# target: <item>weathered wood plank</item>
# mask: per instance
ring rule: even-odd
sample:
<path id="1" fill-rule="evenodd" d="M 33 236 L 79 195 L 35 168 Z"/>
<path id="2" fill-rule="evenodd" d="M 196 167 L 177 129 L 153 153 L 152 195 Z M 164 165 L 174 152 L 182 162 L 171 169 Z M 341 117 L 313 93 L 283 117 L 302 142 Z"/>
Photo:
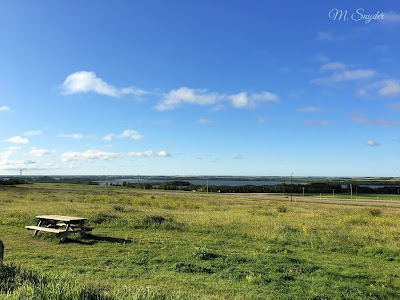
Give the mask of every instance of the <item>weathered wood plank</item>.
<path id="1" fill-rule="evenodd" d="M 29 230 L 42 231 L 56 233 L 65 233 L 65 230 L 63 229 L 57 229 L 44 227 L 38 226 L 25 226 L 25 228 L 27 228 Z"/>
<path id="2" fill-rule="evenodd" d="M 41 219 L 52 220 L 56 220 L 68 222 L 79 222 L 87 220 L 87 218 L 75 217 L 68 216 L 54 215 L 42 215 L 40 216 L 36 216 L 36 218 Z"/>
<path id="3" fill-rule="evenodd" d="M 91 231 L 95 228 L 92 227 L 90 227 L 84 226 L 82 227 L 78 225 L 72 224 L 70 224 L 70 228 L 80 228 L 87 231 Z M 68 225 L 64 223 L 63 223 L 59 223 L 55 224 L 59 227 L 63 227 Z"/>

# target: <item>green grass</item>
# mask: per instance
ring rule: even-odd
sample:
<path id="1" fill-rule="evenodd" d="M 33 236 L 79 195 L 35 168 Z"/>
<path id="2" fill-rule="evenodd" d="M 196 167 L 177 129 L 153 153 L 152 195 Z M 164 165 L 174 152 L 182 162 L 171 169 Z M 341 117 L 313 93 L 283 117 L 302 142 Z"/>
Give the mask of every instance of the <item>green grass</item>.
<path id="1" fill-rule="evenodd" d="M 399 208 L 342 205 L 280 201 L 263 198 L 232 197 L 191 193 L 169 194 L 131 189 L 123 192 L 109 189 L 62 190 L 2 187 L 0 191 L 0 237 L 5 245 L 5 261 L 20 265 L 24 273 L 34 274 L 26 280 L 19 279 L 7 296 L 11 299 L 45 299 L 42 295 L 55 295 L 53 299 L 62 299 L 56 295 L 72 293 L 71 299 L 82 299 L 83 294 L 87 299 L 184 299 L 222 299 L 329 299 L 395 299 L 400 297 L 400 233 L 399 222 L 400 212 Z M 73 215 L 88 218 L 88 225 L 94 227 L 93 233 L 84 239 L 78 236 L 62 241 L 50 234 L 40 233 L 36 237 L 23 226 L 36 224 L 35 216 L 45 214 Z M 0 296 L 6 297 L 7 289 L 1 286 Z M 57 286 L 64 280 L 69 291 Z M 277 206 L 283 204 L 287 209 L 278 212 Z M 35 277 L 45 277 L 39 285 Z"/>

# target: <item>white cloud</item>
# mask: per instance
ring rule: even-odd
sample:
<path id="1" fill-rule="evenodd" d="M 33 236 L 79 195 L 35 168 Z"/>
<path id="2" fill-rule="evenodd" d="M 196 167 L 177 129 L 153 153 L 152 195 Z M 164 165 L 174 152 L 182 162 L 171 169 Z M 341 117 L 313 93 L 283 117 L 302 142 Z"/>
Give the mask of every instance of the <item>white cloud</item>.
<path id="1" fill-rule="evenodd" d="M 77 161 L 100 160 L 105 160 L 121 158 L 130 157 L 139 157 L 143 156 L 150 157 L 157 156 L 162 157 L 166 157 L 170 155 L 166 152 L 162 151 L 155 155 L 153 151 L 151 150 L 146 151 L 142 152 L 135 152 L 117 153 L 103 152 L 95 150 L 89 150 L 85 152 L 66 152 L 61 155 L 61 161 L 64 162 Z"/>
<path id="2" fill-rule="evenodd" d="M 377 146 L 381 145 L 374 140 L 367 140 L 365 143 L 366 146 L 373 146 L 371 147 L 376 146 Z"/>
<path id="3" fill-rule="evenodd" d="M 346 81 L 351 81 L 364 79 L 368 79 L 373 77 L 376 75 L 376 71 L 371 69 L 358 69 L 356 70 L 347 70 L 338 72 L 334 72 L 331 76 L 323 78 L 317 78 L 312 80 L 312 83 L 321 84 L 328 84 Z"/>
<path id="4" fill-rule="evenodd" d="M 319 112 L 320 110 L 320 108 L 312 106 L 306 106 L 308 107 L 298 108 L 295 110 L 298 112 Z"/>
<path id="5" fill-rule="evenodd" d="M 347 68 L 345 64 L 341 62 L 330 62 L 325 64 L 320 67 L 320 71 L 324 71 L 341 70 L 345 70 Z"/>
<path id="6" fill-rule="evenodd" d="M 399 80 L 391 79 L 389 80 L 385 80 L 383 83 L 384 86 L 378 91 L 378 94 L 382 96 L 396 96 L 400 94 L 400 82 Z"/>
<path id="7" fill-rule="evenodd" d="M 23 144 L 28 144 L 29 142 L 30 141 L 26 138 L 24 138 L 20 136 L 14 136 L 16 137 L 9 138 L 8 141 L 12 143 Z"/>
<path id="8" fill-rule="evenodd" d="M 186 103 L 202 105 L 209 105 L 217 103 L 223 97 L 216 93 L 208 93 L 207 90 L 201 89 L 191 89 L 186 87 L 182 87 L 175 90 L 171 90 L 168 94 L 164 95 L 164 98 L 156 107 L 157 110 L 161 111 L 174 109 L 180 106 L 181 104 Z"/>
<path id="9" fill-rule="evenodd" d="M 202 124 L 209 124 L 216 123 L 215 121 L 206 119 L 200 119 L 196 121 L 197 123 Z"/>
<path id="10" fill-rule="evenodd" d="M 41 135 L 42 133 L 42 131 L 40 130 L 33 130 L 25 132 L 24 131 L 24 135 L 27 136 Z"/>
<path id="11" fill-rule="evenodd" d="M 69 138 L 77 139 L 81 139 L 84 137 L 82 136 L 84 135 L 80 134 L 74 133 L 76 134 L 59 134 L 58 137 Z"/>
<path id="12" fill-rule="evenodd" d="M 94 72 L 81 71 L 72 74 L 67 77 L 63 83 L 62 88 L 65 94 L 85 93 L 90 92 L 94 92 L 99 94 L 106 95 L 114 97 L 117 97 L 119 94 L 118 90 L 114 87 L 110 85 L 105 82 L 100 78 L 98 78 Z"/>
<path id="13" fill-rule="evenodd" d="M 165 151 L 160 151 L 157 155 L 157 156 L 164 157 L 168 157 L 171 155 Z"/>
<path id="14" fill-rule="evenodd" d="M 270 101 L 273 102 L 277 102 L 280 98 L 275 94 L 269 92 L 265 92 L 260 94 L 251 94 L 249 95 L 245 92 L 241 92 L 241 93 L 233 95 L 228 96 L 228 98 L 232 101 L 232 105 L 236 108 L 241 108 L 254 107 L 259 102 L 266 102 Z"/>
<path id="15" fill-rule="evenodd" d="M 350 117 L 352 118 L 353 122 L 361 124 L 374 125 L 385 127 L 395 127 L 400 126 L 400 122 L 383 119 L 370 119 L 366 118 L 359 114 L 354 114 Z"/>
<path id="16" fill-rule="evenodd" d="M 240 93 L 235 95 L 231 95 L 230 98 L 232 101 L 233 106 L 236 108 L 240 108 L 247 107 L 249 102 L 249 100 L 246 92 L 242 92 Z"/>
<path id="17" fill-rule="evenodd" d="M 44 149 L 38 149 L 34 147 L 33 147 L 29 153 L 30 154 L 36 156 L 41 157 L 52 154 L 53 151 Z"/>
<path id="18" fill-rule="evenodd" d="M 109 141 L 113 140 L 114 137 L 121 138 L 130 138 L 135 140 L 139 140 L 144 139 L 144 136 L 138 132 L 139 131 L 127 129 L 122 133 L 118 135 L 113 133 L 111 133 L 103 137 L 102 140 Z"/>
<path id="19" fill-rule="evenodd" d="M 133 94 L 131 95 L 140 96 L 149 93 L 144 90 L 133 87 L 121 88 L 117 88 L 107 83 L 100 78 L 93 72 L 84 71 L 80 71 L 72 74 L 67 77 L 61 87 L 63 91 L 63 94 L 69 95 L 70 94 L 83 93 L 87 93 L 91 92 L 103 95 L 114 97 L 119 97 L 122 95 Z"/>
<path id="20" fill-rule="evenodd" d="M 231 95 L 227 95 L 211 92 L 204 89 L 192 89 L 185 87 L 178 88 L 180 89 L 170 91 L 169 93 L 165 95 L 161 102 L 157 104 L 156 109 L 160 111 L 171 110 L 175 109 L 185 103 L 201 105 L 215 105 L 225 101 L 230 101 L 235 108 L 244 108 L 254 106 L 258 102 L 272 101 L 276 102 L 280 99 L 277 95 L 269 92 L 265 92 L 258 94 L 251 94 L 249 95 L 245 92 Z"/>
<path id="21" fill-rule="evenodd" d="M 259 123 L 263 123 L 266 122 L 266 119 L 262 117 L 258 117 L 260 118 L 257 118 L 257 122 Z"/>
<path id="22" fill-rule="evenodd" d="M 317 37 L 316 35 L 315 40 L 320 41 L 330 41 L 334 40 L 334 38 L 332 34 L 332 33 L 325 31 L 321 31 L 317 32 Z"/>
<path id="23" fill-rule="evenodd" d="M 12 150 L 11 150 L 10 151 L 0 152 L 0 159 L 3 160 L 7 160 L 16 152 Z"/>
<path id="24" fill-rule="evenodd" d="M 389 12 L 384 12 L 383 15 L 384 15 L 383 19 L 380 21 L 385 22 L 389 22 L 391 23 L 400 22 L 400 14 L 399 14 L 395 12 L 391 11 Z"/>
<path id="25" fill-rule="evenodd" d="M 22 148 L 18 146 L 11 146 L 6 149 L 13 150 L 19 150 Z"/>
<path id="26" fill-rule="evenodd" d="M 392 109 L 396 110 L 400 110 L 400 102 L 396 102 L 388 104 L 388 106 Z"/>
<path id="27" fill-rule="evenodd" d="M 380 97 L 392 97 L 400 95 L 400 80 L 392 78 L 388 79 L 377 81 L 372 82 L 363 86 L 357 90 L 357 95 L 363 97 L 371 98 Z"/>
<path id="28" fill-rule="evenodd" d="M 109 134 L 105 136 L 101 139 L 107 141 L 111 141 L 115 135 L 113 134 Z"/>
<path id="29" fill-rule="evenodd" d="M 351 69 L 345 64 L 341 62 L 332 62 L 324 64 L 320 68 L 320 72 L 325 73 L 330 73 L 330 75 L 326 77 L 315 78 L 310 82 L 317 84 L 331 84 L 340 82 L 353 81 L 373 78 L 377 73 L 375 70 L 369 69 Z"/>
<path id="30" fill-rule="evenodd" d="M 38 169 L 38 167 L 36 164 L 36 162 L 28 160 L 24 161 L 20 160 L 17 161 L 13 160 L 9 160 L 5 159 L 7 160 L 0 160 L 0 170 L 11 170 L 30 169 Z"/>
<path id="31" fill-rule="evenodd" d="M 0 109 L 0 111 L 10 111 L 11 110 L 10 107 L 6 106 L 1 106 Z"/>
<path id="32" fill-rule="evenodd" d="M 317 127 L 329 125 L 331 123 L 327 120 L 315 121 L 308 120 L 304 120 L 303 123 L 303 125 L 308 126 Z"/>
<path id="33" fill-rule="evenodd" d="M 236 154 L 238 155 L 234 156 L 234 159 L 239 159 L 240 160 L 244 158 L 244 155 L 240 154 Z"/>
<path id="34" fill-rule="evenodd" d="M 120 89 L 120 94 L 130 94 L 138 96 L 140 96 L 145 95 L 150 93 L 142 89 L 139 89 L 135 87 L 130 87 L 128 88 L 124 88 Z"/>
<path id="35" fill-rule="evenodd" d="M 126 130 L 121 134 L 117 136 L 120 138 L 130 138 L 136 140 L 140 140 L 144 138 L 144 136 L 140 134 L 140 133 L 135 130 L 128 130 L 130 129 Z"/>

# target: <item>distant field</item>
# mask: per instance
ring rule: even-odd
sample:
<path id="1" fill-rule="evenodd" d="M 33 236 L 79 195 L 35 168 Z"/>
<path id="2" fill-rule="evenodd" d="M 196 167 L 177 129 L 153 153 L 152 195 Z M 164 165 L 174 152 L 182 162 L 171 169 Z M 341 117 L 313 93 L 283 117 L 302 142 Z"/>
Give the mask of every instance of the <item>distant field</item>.
<path id="1" fill-rule="evenodd" d="M 23 268 L 54 278 L 71 278 L 80 285 L 87 286 L 105 295 L 120 295 L 104 299 L 162 298 L 179 299 L 360 299 L 395 299 L 400 297 L 400 208 L 380 207 L 340 204 L 300 202 L 301 195 L 292 195 L 297 201 L 290 202 L 281 195 L 228 195 L 147 191 L 109 187 L 47 184 L 35 185 L 24 187 L 0 187 L 0 237 L 5 245 L 5 262 L 19 264 Z M 93 235 L 83 239 L 77 236 L 62 242 L 49 234 L 35 236 L 23 226 L 36 224 L 35 216 L 40 214 L 56 214 L 86 217 L 94 228 Z M 396 195 L 356 195 L 370 201 L 400 201 Z M 29 292 L 38 294 L 43 287 L 37 286 Z M 6 290 L 0 285 L 0 299 Z M 318 200 L 319 195 L 304 195 Z M 21 295 L 30 289 L 22 287 Z M 327 199 L 333 195 L 320 195 Z M 343 199 L 343 195 L 334 195 L 339 199 Z M 18 294 L 18 286 L 13 293 Z"/>

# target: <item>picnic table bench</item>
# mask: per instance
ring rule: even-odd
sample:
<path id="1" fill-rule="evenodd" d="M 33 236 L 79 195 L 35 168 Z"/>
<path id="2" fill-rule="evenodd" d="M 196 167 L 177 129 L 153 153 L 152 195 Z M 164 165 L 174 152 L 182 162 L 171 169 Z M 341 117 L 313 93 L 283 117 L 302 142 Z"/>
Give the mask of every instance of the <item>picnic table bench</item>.
<path id="1" fill-rule="evenodd" d="M 72 233 L 79 233 L 84 236 L 88 231 L 92 231 L 94 229 L 91 227 L 84 226 L 84 224 L 87 219 L 85 218 L 66 216 L 56 215 L 41 215 L 36 217 L 39 221 L 37 226 L 24 226 L 29 230 L 34 230 L 34 236 L 40 231 L 49 232 L 65 236 Z"/>

